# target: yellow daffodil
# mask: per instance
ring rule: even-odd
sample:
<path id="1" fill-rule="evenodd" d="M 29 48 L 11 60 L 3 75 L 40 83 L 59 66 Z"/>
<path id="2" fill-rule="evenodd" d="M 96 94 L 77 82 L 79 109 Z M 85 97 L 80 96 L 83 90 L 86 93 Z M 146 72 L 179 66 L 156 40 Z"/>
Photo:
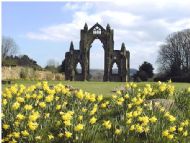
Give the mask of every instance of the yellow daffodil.
<path id="1" fill-rule="evenodd" d="M 177 119 L 173 116 L 171 114 L 169 117 L 168 115 L 168 120 L 171 122 L 173 122 Z"/>
<path id="2" fill-rule="evenodd" d="M 59 133 L 58 136 L 58 137 L 62 138 L 60 137 L 63 137 L 64 134 L 63 133 Z"/>
<path id="3" fill-rule="evenodd" d="M 82 121 L 83 120 L 83 116 L 81 114 L 78 118 L 79 121 Z"/>
<path id="4" fill-rule="evenodd" d="M 20 113 L 15 117 L 19 120 L 24 120 L 25 118 L 26 117 L 22 114 Z"/>
<path id="5" fill-rule="evenodd" d="M 129 99 L 129 94 L 125 94 L 124 98 L 125 96 L 125 99 Z"/>
<path id="6" fill-rule="evenodd" d="M 173 126 L 169 128 L 169 131 L 172 132 L 176 131 L 176 126 Z"/>
<path id="7" fill-rule="evenodd" d="M 133 105 L 132 103 L 131 103 L 127 105 L 129 110 L 130 109 L 131 109 Z"/>
<path id="8" fill-rule="evenodd" d="M 54 138 L 54 137 L 51 133 L 49 136 L 48 134 L 48 139 L 51 140 L 55 139 Z"/>
<path id="9" fill-rule="evenodd" d="M 19 138 L 20 136 L 20 132 L 13 132 L 13 135 L 15 138 Z"/>
<path id="10" fill-rule="evenodd" d="M 38 127 L 38 123 L 36 122 L 30 122 L 32 121 L 28 122 L 28 127 L 33 131 L 37 129 Z"/>
<path id="11" fill-rule="evenodd" d="M 97 120 L 95 117 L 92 117 L 89 122 L 91 124 L 95 124 Z"/>
<path id="12" fill-rule="evenodd" d="M 20 97 L 17 97 L 16 100 L 17 102 L 22 103 L 24 102 L 24 98 Z"/>
<path id="13" fill-rule="evenodd" d="M 32 105 L 26 104 L 24 107 L 25 110 L 32 110 L 33 106 L 32 108 Z"/>
<path id="14" fill-rule="evenodd" d="M 84 95 L 84 94 L 82 90 L 78 90 L 80 91 L 76 92 L 76 97 L 80 99 L 83 99 Z"/>
<path id="15" fill-rule="evenodd" d="M 130 131 L 134 131 L 135 129 L 135 125 L 131 125 L 130 130 Z"/>
<path id="16" fill-rule="evenodd" d="M 154 116 L 150 118 L 149 119 L 151 123 L 155 123 L 157 120 L 158 119 Z"/>
<path id="17" fill-rule="evenodd" d="M 44 102 L 40 102 L 39 105 L 41 108 L 45 108 L 46 107 L 46 103 Z"/>
<path id="18" fill-rule="evenodd" d="M 116 129 L 115 132 L 116 135 L 120 135 L 122 131 L 122 129 Z"/>
<path id="19" fill-rule="evenodd" d="M 117 94 L 120 95 L 122 94 L 120 90 L 116 91 Z"/>
<path id="20" fill-rule="evenodd" d="M 106 120 L 104 120 L 102 125 L 107 129 L 111 129 L 112 124 L 111 124 L 110 120 L 104 121 Z"/>
<path id="21" fill-rule="evenodd" d="M 20 107 L 20 103 L 19 102 L 15 102 L 12 106 L 13 111 L 14 110 L 16 110 Z"/>
<path id="22" fill-rule="evenodd" d="M 41 140 L 43 138 L 40 136 L 36 136 L 35 139 L 37 140 Z"/>
<path id="23" fill-rule="evenodd" d="M 93 108 L 90 112 L 90 115 L 93 115 L 97 112 L 98 106 L 96 103 Z"/>
<path id="24" fill-rule="evenodd" d="M 162 136 L 167 137 L 169 135 L 169 131 L 167 130 L 165 130 L 162 132 Z"/>
<path id="25" fill-rule="evenodd" d="M 43 98 L 43 95 L 37 95 L 36 99 L 37 98 L 39 100 Z"/>
<path id="26" fill-rule="evenodd" d="M 45 113 L 45 119 L 49 118 L 50 114 L 51 113 Z"/>
<path id="27" fill-rule="evenodd" d="M 65 131 L 65 137 L 67 138 L 71 138 L 72 137 L 72 133 L 68 131 Z"/>
<path id="28" fill-rule="evenodd" d="M 23 130 L 25 131 L 21 131 L 21 134 L 26 137 L 30 135 L 29 134 L 27 130 Z"/>
<path id="29" fill-rule="evenodd" d="M 7 130 L 8 129 L 10 128 L 10 125 L 6 124 L 3 124 L 3 129 Z"/>
<path id="30" fill-rule="evenodd" d="M 56 110 L 60 110 L 61 109 L 61 105 L 56 105 Z"/>
<path id="31" fill-rule="evenodd" d="M 173 134 L 170 134 L 166 137 L 171 140 L 175 137 L 174 136 Z"/>
<path id="32" fill-rule="evenodd" d="M 160 91 L 162 92 L 166 90 L 167 86 L 165 83 L 162 83 L 159 87 Z"/>
<path id="33" fill-rule="evenodd" d="M 147 125 L 144 129 L 144 132 L 147 133 L 151 130 L 150 129 Z"/>
<path id="34" fill-rule="evenodd" d="M 75 131 L 79 131 L 83 130 L 84 126 L 83 124 L 80 124 L 76 125 L 74 129 Z"/>
<path id="35" fill-rule="evenodd" d="M 29 114 L 29 120 L 32 121 L 36 121 L 40 116 L 39 112 L 35 111 L 37 112 L 33 112 L 30 116 Z"/>
<path id="36" fill-rule="evenodd" d="M 49 103 L 53 101 L 54 97 L 53 95 L 49 95 L 45 97 L 45 101 Z"/>
<path id="37" fill-rule="evenodd" d="M 7 101 L 8 100 L 4 99 L 3 98 L 2 103 L 4 106 L 7 105 Z"/>
<path id="38" fill-rule="evenodd" d="M 190 86 L 187 90 L 188 93 L 190 93 Z"/>
<path id="39" fill-rule="evenodd" d="M 88 110 L 87 109 L 83 107 L 82 110 L 83 114 L 84 113 Z"/>
<path id="40" fill-rule="evenodd" d="M 26 99 L 30 99 L 31 98 L 30 94 L 27 94 L 25 95 Z"/>
<path id="41" fill-rule="evenodd" d="M 139 117 L 138 120 L 141 121 L 144 126 L 148 124 L 149 122 L 149 118 L 146 116 L 141 116 L 143 117 Z"/>
<path id="42" fill-rule="evenodd" d="M 136 125 L 136 130 L 137 132 L 142 133 L 143 131 L 143 127 L 140 125 Z"/>
<path id="43" fill-rule="evenodd" d="M 63 114 L 62 117 L 62 118 L 64 121 L 69 120 L 73 119 L 72 118 L 73 113 L 72 115 L 72 113 L 68 111 L 68 112 Z"/>
<path id="44" fill-rule="evenodd" d="M 106 108 L 108 104 L 105 102 L 101 104 L 101 108 Z"/>
<path id="45" fill-rule="evenodd" d="M 130 118 L 126 120 L 128 121 L 125 123 L 130 124 L 132 123 L 132 119 Z"/>
<path id="46" fill-rule="evenodd" d="M 103 100 L 103 95 L 99 95 L 97 98 L 97 99 L 99 102 Z"/>
<path id="47" fill-rule="evenodd" d="M 188 134 L 188 131 L 187 130 L 183 132 L 183 136 L 185 136 L 185 138 Z"/>
<path id="48" fill-rule="evenodd" d="M 183 130 L 183 127 L 179 127 L 178 130 L 180 132 L 184 131 Z"/>

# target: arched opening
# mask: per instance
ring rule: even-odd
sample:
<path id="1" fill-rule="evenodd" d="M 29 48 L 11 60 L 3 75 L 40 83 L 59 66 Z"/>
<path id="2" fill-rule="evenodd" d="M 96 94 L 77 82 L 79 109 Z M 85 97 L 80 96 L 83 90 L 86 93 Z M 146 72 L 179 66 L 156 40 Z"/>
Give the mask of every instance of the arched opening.
<path id="1" fill-rule="evenodd" d="M 76 72 L 77 74 L 81 74 L 82 72 L 82 67 L 79 61 L 76 66 Z"/>
<path id="2" fill-rule="evenodd" d="M 116 62 L 114 62 L 112 68 L 112 74 L 118 74 L 119 73 L 118 68 L 118 66 Z"/>
<path id="3" fill-rule="evenodd" d="M 104 50 L 102 42 L 98 39 L 95 39 L 91 45 L 89 53 L 89 69 L 90 71 L 89 80 L 94 81 L 103 81 L 104 71 Z"/>

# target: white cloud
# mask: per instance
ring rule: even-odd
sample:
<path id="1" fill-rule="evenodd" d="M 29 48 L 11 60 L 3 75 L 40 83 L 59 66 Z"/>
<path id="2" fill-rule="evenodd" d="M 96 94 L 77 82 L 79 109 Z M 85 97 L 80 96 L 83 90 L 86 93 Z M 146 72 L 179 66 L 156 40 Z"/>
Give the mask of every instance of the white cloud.
<path id="1" fill-rule="evenodd" d="M 136 68 L 145 60 L 155 63 L 159 45 L 166 37 L 169 34 L 173 32 L 188 28 L 190 28 L 190 8 L 189 10 L 190 1 L 186 0 L 182 1 L 178 0 L 140 0 L 134 0 L 132 1 L 115 1 L 107 3 L 105 2 L 79 2 L 71 3 L 73 2 L 66 3 L 62 10 L 68 10 L 73 11 L 72 17 L 72 21 L 67 23 L 64 22 L 57 25 L 53 25 L 48 27 L 41 28 L 36 32 L 31 32 L 27 33 L 27 37 L 31 39 L 41 40 L 45 40 L 60 41 L 68 42 L 72 40 L 76 43 L 78 43 L 80 39 L 80 31 L 83 27 L 86 21 L 90 27 L 97 22 L 101 24 L 105 27 L 108 22 L 114 30 L 114 37 L 115 49 L 120 49 L 122 42 L 125 42 L 126 46 L 131 52 L 131 66 Z"/>
<path id="2" fill-rule="evenodd" d="M 60 40 L 63 41 L 67 41 L 69 40 L 78 38 L 77 30 L 78 30 L 76 23 L 72 23 L 68 24 L 62 24 L 46 27 L 39 30 L 39 32 L 31 32 L 27 33 L 27 36 L 32 39 L 41 40 L 45 40 L 60 41 Z"/>
<path id="3" fill-rule="evenodd" d="M 91 9 L 93 7 L 93 3 L 91 2 L 92 3 L 86 2 L 85 3 L 79 2 L 67 2 L 62 9 L 63 10 L 78 10 L 82 11 L 80 10 L 85 11 Z"/>

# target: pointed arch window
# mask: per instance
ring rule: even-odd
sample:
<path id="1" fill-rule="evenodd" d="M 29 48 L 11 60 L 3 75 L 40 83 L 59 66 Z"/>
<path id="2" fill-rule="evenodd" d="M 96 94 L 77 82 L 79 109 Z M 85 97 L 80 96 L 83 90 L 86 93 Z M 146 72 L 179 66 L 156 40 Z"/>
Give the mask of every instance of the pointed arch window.
<path id="1" fill-rule="evenodd" d="M 97 35 L 101 34 L 101 28 L 97 26 L 93 29 L 93 34 Z"/>
<path id="2" fill-rule="evenodd" d="M 118 67 L 117 63 L 115 62 L 114 61 L 112 68 L 112 74 L 119 74 Z"/>
<path id="3" fill-rule="evenodd" d="M 82 67 L 79 61 L 76 66 L 76 70 L 77 74 L 81 74 L 82 72 Z"/>

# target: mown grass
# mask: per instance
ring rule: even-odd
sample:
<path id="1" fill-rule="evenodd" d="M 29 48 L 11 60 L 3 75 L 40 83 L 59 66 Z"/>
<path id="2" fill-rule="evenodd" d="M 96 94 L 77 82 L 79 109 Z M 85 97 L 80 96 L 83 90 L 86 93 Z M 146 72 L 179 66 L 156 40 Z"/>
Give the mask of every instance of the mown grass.
<path id="1" fill-rule="evenodd" d="M 89 81 L 91 82 L 85 81 L 48 81 L 49 85 L 54 85 L 60 83 L 67 85 L 69 85 L 75 88 L 78 88 L 88 92 L 98 94 L 96 95 L 101 94 L 105 96 L 109 96 L 112 95 L 112 91 L 116 88 L 118 88 L 122 86 L 125 86 L 125 83 L 123 82 L 95 82 Z M 39 81 L 31 80 L 15 80 L 14 79 L 13 84 L 17 83 L 18 84 L 30 85 L 38 82 Z M 190 87 L 190 83 L 171 83 L 177 88 L 175 89 L 179 90 Z M 148 83 L 151 84 L 155 84 L 155 82 L 137 82 L 138 86 L 142 86 Z M 10 86 L 8 85 L 3 85 L 3 87 Z"/>

